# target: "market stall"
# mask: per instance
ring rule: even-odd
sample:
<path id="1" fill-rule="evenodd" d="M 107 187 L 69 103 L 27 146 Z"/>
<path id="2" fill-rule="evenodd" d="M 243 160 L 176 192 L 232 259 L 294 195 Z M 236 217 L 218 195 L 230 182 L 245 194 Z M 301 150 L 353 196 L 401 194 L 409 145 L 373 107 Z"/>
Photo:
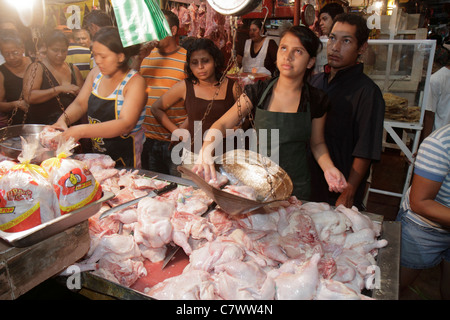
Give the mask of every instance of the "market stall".
<path id="1" fill-rule="evenodd" d="M 236 215 L 219 206 L 210 209 L 209 205 L 217 203 L 214 195 L 223 190 L 214 186 L 206 188 L 196 181 L 143 170 L 119 169 L 106 165 L 100 168 L 86 159 L 86 165 L 102 188 L 101 198 L 67 215 L 55 219 L 27 231 L 25 236 L 0 232 L 0 299 L 15 299 L 45 280 L 55 276 L 69 287 L 70 281 L 77 280 L 70 290 L 93 299 L 177 299 L 185 297 L 192 299 L 285 299 L 289 297 L 289 281 L 300 287 L 315 279 L 314 288 L 308 298 L 399 299 L 400 223 L 386 220 L 381 215 L 302 201 L 295 198 L 283 197 L 285 203 L 271 206 L 266 203 L 261 210 Z M 378 39 L 369 41 L 369 54 L 364 57 L 366 72 L 383 90 L 387 107 L 384 129 L 411 162 L 403 193 L 392 195 L 402 197 L 410 182 L 413 160 L 423 122 L 424 104 L 429 94 L 428 85 L 435 46 L 434 42 L 422 39 Z M 230 51 L 229 69 L 234 65 L 238 18 L 283 19 L 297 21 L 313 26 L 313 17 L 324 3 L 313 1 L 291 2 L 263 0 L 234 2 L 224 1 L 167 1 L 166 6 L 178 14 L 186 36 L 211 37 L 219 47 Z M 52 3 L 47 10 L 59 11 L 57 23 L 77 28 L 84 12 L 100 4 L 96 1 L 73 3 Z M 175 182 L 178 188 L 152 198 L 155 202 L 147 212 L 149 216 L 158 211 L 159 216 L 146 220 L 140 216 L 143 206 L 150 202 L 144 199 L 127 208 L 102 218 L 105 211 L 168 185 Z M 267 79 L 265 75 L 236 72 L 227 76 L 241 82 Z M 189 277 L 199 281 L 188 288 L 180 287 Z M 224 249 L 217 248 L 226 243 L 229 256 L 222 256 Z M 163 225 L 166 233 L 162 236 L 162 230 L 152 230 Z M 172 249 L 177 249 L 175 255 L 167 259 Z M 237 280 L 249 276 L 244 285 Z M 206 291 L 189 291 L 196 286 Z M 395 34 L 408 35 L 408 30 Z M 372 188 L 372 192 L 387 193 Z M 385 141 L 384 147 L 394 146 Z"/>
<path id="2" fill-rule="evenodd" d="M 156 299 L 152 294 L 152 288 L 168 281 L 176 281 L 186 271 L 193 267 L 194 262 L 193 258 L 202 250 L 202 245 L 191 253 L 186 254 L 185 249 L 179 251 L 163 269 L 163 261 L 157 259 L 153 262 L 147 258 L 143 261 L 145 272 L 141 277 L 130 283 L 126 282 L 127 277 L 125 269 L 122 270 L 122 280 L 117 273 L 112 274 L 103 269 L 101 259 L 98 263 L 98 270 L 83 272 L 81 276 L 81 285 L 79 293 L 88 297 L 100 297 L 104 299 Z M 367 298 L 384 299 L 398 299 L 399 256 L 400 252 L 399 224 L 395 222 L 383 221 L 382 216 L 369 213 L 362 213 L 382 229 L 379 238 L 387 240 L 388 245 L 380 249 L 376 258 L 377 264 L 373 267 L 377 270 L 376 277 L 377 285 L 369 290 L 364 288 L 363 292 Z M 180 213 L 182 205 L 185 209 L 191 203 L 199 193 L 193 193 L 192 187 L 197 188 L 190 180 L 140 170 L 139 174 L 149 178 L 154 177 L 166 182 L 170 181 L 178 183 L 178 189 L 169 193 L 161 198 L 162 203 L 176 196 Z M 216 217 L 218 211 L 214 211 L 209 217 L 203 218 L 204 230 L 210 227 L 216 223 L 212 217 Z M 264 232 L 255 225 L 253 231 L 243 227 L 244 232 Z M 209 284 L 216 285 L 211 278 L 201 282 L 205 287 Z M 255 246 L 249 255 L 260 255 L 260 249 L 256 249 L 256 241 Z M 125 223 L 122 230 L 122 236 L 129 232 L 129 227 Z M 174 239 L 164 246 L 170 250 L 174 244 L 172 241 L 180 242 Z M 191 293 L 185 292 L 186 296 L 199 298 L 198 293 Z M 113 231 L 107 234 L 111 239 L 118 235 Z M 210 259 L 218 258 L 219 252 L 214 254 L 212 250 Z M 241 218 L 245 221 L 250 217 L 244 215 L 234 220 L 235 221 Z M 216 240 L 226 235 L 216 233 Z M 183 294 L 183 286 L 179 286 L 177 291 Z M 99 223 L 94 216 L 91 225 Z M 277 261 L 277 268 L 281 268 L 283 262 Z M 219 268 L 220 262 L 216 267 L 213 263 L 209 268 Z M 114 225 L 110 222 L 103 222 L 109 226 Z M 241 258 L 236 258 L 240 262 L 246 261 Z M 259 214 L 252 214 L 254 220 Z M 196 238 L 202 242 L 202 235 Z M 77 264 L 82 269 L 83 262 Z M 98 241 L 93 237 L 91 232 L 92 241 Z M 121 219 L 119 213 L 115 219 Z M 174 218 L 172 216 L 172 222 L 175 228 Z M 191 228 L 185 225 L 184 230 Z M 195 237 L 192 230 L 191 237 Z M 228 241 L 232 243 L 231 236 Z M 208 203 L 208 199 L 202 199 Z M 179 202 L 182 198 L 184 203 Z M 95 257 L 95 252 L 91 254 Z M 84 259 L 89 260 L 89 256 Z M 128 257 L 124 257 L 125 262 Z M 222 264 L 223 268 L 227 264 Z"/>

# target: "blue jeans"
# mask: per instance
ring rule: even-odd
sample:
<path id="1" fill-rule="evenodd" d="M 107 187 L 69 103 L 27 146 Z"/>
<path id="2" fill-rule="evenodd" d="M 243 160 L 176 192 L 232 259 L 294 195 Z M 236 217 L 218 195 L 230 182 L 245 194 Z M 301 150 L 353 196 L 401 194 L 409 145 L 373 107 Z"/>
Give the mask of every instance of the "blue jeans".
<path id="1" fill-rule="evenodd" d="M 401 266 L 412 269 L 428 269 L 440 264 L 442 260 L 450 261 L 450 232 L 440 231 L 431 227 L 425 227 L 418 224 L 406 217 L 406 212 L 401 208 L 396 219 L 396 220 L 401 222 Z"/>
<path id="2" fill-rule="evenodd" d="M 177 169 L 177 165 L 175 165 L 171 159 L 171 153 L 169 149 L 170 141 L 164 141 L 147 138 L 144 144 L 142 153 L 141 157 L 142 161 L 142 168 L 145 170 L 155 171 L 154 172 L 176 176 L 181 176 L 181 174 Z"/>

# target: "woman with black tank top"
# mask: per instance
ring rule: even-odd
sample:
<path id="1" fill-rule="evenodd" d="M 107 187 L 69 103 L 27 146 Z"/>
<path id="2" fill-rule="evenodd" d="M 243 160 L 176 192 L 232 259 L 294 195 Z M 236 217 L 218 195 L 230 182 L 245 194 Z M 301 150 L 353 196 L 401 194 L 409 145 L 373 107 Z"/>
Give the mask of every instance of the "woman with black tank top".
<path id="1" fill-rule="evenodd" d="M 283 32 L 281 36 L 277 54 L 277 67 L 279 71 L 279 76 L 264 82 L 260 81 L 252 85 L 246 85 L 244 92 L 234 106 L 210 127 L 224 134 L 235 126 L 236 122 L 252 112 L 254 120 L 254 126 L 258 134 L 267 132 L 266 139 L 258 139 L 259 153 L 277 155 L 280 167 L 286 171 L 293 183 L 293 195 L 302 200 L 308 200 L 311 188 L 311 182 L 308 153 L 312 153 L 322 169 L 331 191 L 340 192 L 346 187 L 345 177 L 334 165 L 330 157 L 324 138 L 324 128 L 329 102 L 324 92 L 310 86 L 307 81 L 315 62 L 315 58 L 321 44 L 319 39 L 309 28 L 302 26 L 293 26 Z M 208 132 L 200 154 L 201 164 L 195 166 L 192 170 L 208 181 L 216 179 L 216 172 L 214 166 L 214 160 L 210 151 L 215 149 L 216 140 Z M 272 138 L 277 141 L 272 142 Z"/>
<path id="2" fill-rule="evenodd" d="M 51 30 L 44 38 L 46 49 L 46 55 L 42 60 L 34 62 L 28 69 L 24 78 L 24 99 L 28 102 L 30 106 L 27 114 L 26 123 L 31 124 L 45 124 L 49 125 L 55 123 L 63 112 L 77 96 L 83 84 L 83 79 L 81 74 L 77 67 L 71 64 L 65 62 L 68 50 L 69 41 L 62 31 L 58 30 Z"/>
<path id="3" fill-rule="evenodd" d="M 32 62 L 30 58 L 24 55 L 25 49 L 24 43 L 18 33 L 13 30 L 2 30 L 0 37 L 0 50 L 6 62 L 0 66 L 0 127 L 4 127 L 8 124 L 14 125 L 23 123 L 24 112 L 28 111 L 28 106 L 22 98 L 22 89 L 23 79 L 26 69 Z M 11 119 L 11 123 L 7 122 Z"/>
<path id="4" fill-rule="evenodd" d="M 231 108 L 237 98 L 237 84 L 231 80 L 226 78 L 220 83 L 224 62 L 223 54 L 210 39 L 202 38 L 194 40 L 189 46 L 187 51 L 186 66 L 187 78 L 171 87 L 162 97 L 153 104 L 151 109 L 153 114 L 158 121 L 171 132 L 176 141 L 183 140 L 185 149 L 196 154 L 200 151 L 201 143 L 197 145 L 192 143 L 196 137 L 200 137 L 200 141 L 203 142 L 202 138 L 206 130 L 217 120 Z M 187 114 L 187 120 L 181 125 L 181 129 L 188 129 L 189 136 L 186 131 L 174 130 L 179 129 L 170 119 L 164 111 L 180 100 L 184 101 Z M 183 156 L 182 160 L 187 158 L 187 156 Z"/>

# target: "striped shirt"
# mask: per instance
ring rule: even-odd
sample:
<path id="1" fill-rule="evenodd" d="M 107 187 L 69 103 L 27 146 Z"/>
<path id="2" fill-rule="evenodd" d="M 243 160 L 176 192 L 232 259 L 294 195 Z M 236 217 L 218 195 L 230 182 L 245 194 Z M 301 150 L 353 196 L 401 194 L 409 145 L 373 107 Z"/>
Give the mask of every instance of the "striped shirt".
<path id="1" fill-rule="evenodd" d="M 138 72 L 134 70 L 130 70 L 125 76 L 124 78 L 114 91 L 107 97 L 101 97 L 98 93 L 98 87 L 104 74 L 99 73 L 93 82 L 92 93 L 97 96 L 107 100 L 117 100 L 115 105 L 116 109 L 116 119 L 119 118 L 120 113 L 123 106 L 124 101 L 123 90 L 128 81 Z M 145 116 L 145 108 L 141 114 L 137 123 L 133 130 L 129 133 L 132 134 L 137 132 L 141 129 Z"/>
<path id="2" fill-rule="evenodd" d="M 186 58 L 186 49 L 180 47 L 177 52 L 165 56 L 160 54 L 157 50 L 153 50 L 147 57 L 143 59 L 140 69 L 141 74 L 145 79 L 147 83 L 148 100 L 146 106 L 146 114 L 143 126 L 147 138 L 166 141 L 170 141 L 170 132 L 165 128 L 156 120 L 151 111 L 152 104 L 157 100 L 176 83 L 186 78 L 185 68 Z M 170 120 L 178 126 L 186 119 L 186 111 L 182 100 L 169 108 L 166 112 Z"/>
<path id="3" fill-rule="evenodd" d="M 74 64 L 78 68 L 84 80 L 85 80 L 87 76 L 91 69 L 90 66 L 91 53 L 90 49 L 81 46 L 75 45 L 70 45 L 68 49 L 68 53 L 65 62 Z"/>
<path id="4" fill-rule="evenodd" d="M 442 184 L 434 200 L 447 207 L 450 207 L 450 124 L 435 131 L 423 141 L 419 149 L 415 164 L 414 173 L 415 174 L 430 180 L 438 182 Z M 409 198 L 410 192 L 409 188 L 402 203 L 402 209 L 407 210 L 407 217 L 420 225 L 427 227 L 433 227 L 437 229 L 442 229 L 439 225 L 415 213 L 411 210 Z"/>

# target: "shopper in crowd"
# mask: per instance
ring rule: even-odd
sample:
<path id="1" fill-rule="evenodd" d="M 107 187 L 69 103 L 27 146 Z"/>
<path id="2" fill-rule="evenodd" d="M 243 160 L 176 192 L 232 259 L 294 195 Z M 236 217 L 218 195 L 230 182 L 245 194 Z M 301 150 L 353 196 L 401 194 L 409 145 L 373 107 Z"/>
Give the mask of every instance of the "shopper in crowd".
<path id="1" fill-rule="evenodd" d="M 238 63 L 242 64 L 243 72 L 263 73 L 272 76 L 276 69 L 276 61 L 278 48 L 277 43 L 272 39 L 270 39 L 265 35 L 266 29 L 261 20 L 254 20 L 250 23 L 249 34 L 250 38 L 246 40 L 243 50 L 243 52 L 238 52 L 237 57 Z"/>
<path id="2" fill-rule="evenodd" d="M 151 105 L 157 100 L 174 85 L 186 78 L 185 66 L 186 60 L 186 49 L 178 45 L 177 39 L 177 35 L 179 27 L 179 19 L 174 13 L 168 10 L 162 10 L 169 24 L 172 35 L 166 37 L 160 41 L 153 41 L 143 47 L 141 53 L 142 63 L 137 62 L 140 67 L 140 72 L 147 82 L 148 94 L 148 100 L 146 106 L 146 115 L 143 126 L 145 130 L 146 138 L 143 151 L 142 162 L 144 169 L 166 174 L 181 176 L 171 159 L 169 147 L 171 142 L 171 132 L 159 123 L 151 112 Z M 178 127 L 186 120 L 186 110 L 182 101 L 178 101 L 165 111 L 170 120 Z"/>
<path id="3" fill-rule="evenodd" d="M 23 79 L 26 69 L 32 62 L 30 58 L 24 55 L 25 51 L 24 44 L 18 33 L 13 30 L 0 30 L 0 51 L 6 62 L 0 65 L 0 127 L 5 127 L 8 123 L 13 125 L 22 123 L 24 118 L 24 114 L 28 109 L 28 105 L 23 99 L 22 95 Z"/>
<path id="4" fill-rule="evenodd" d="M 91 38 L 88 30 L 86 29 L 80 28 L 82 29 L 74 29 L 72 30 L 74 42 L 79 45 L 90 49 L 91 43 Z"/>
<path id="5" fill-rule="evenodd" d="M 437 45 L 439 55 L 435 55 L 434 64 L 439 69 L 431 75 L 429 83 L 429 93 L 428 104 L 427 102 L 424 118 L 423 129 L 421 135 L 422 140 L 428 136 L 431 132 L 440 128 L 450 123 L 450 52 L 442 46 L 442 37 L 440 43 L 438 40 Z"/>
<path id="6" fill-rule="evenodd" d="M 334 165 L 329 156 L 323 135 L 326 116 L 329 106 L 329 102 L 326 96 L 322 91 L 310 86 L 306 80 L 314 64 L 316 55 L 321 44 L 319 39 L 309 28 L 302 26 L 294 26 L 282 33 L 277 54 L 277 65 L 280 75 L 274 79 L 265 81 L 260 81 L 253 85 L 246 86 L 245 91 L 231 109 L 210 127 L 225 134 L 227 129 L 231 129 L 241 120 L 239 115 L 246 116 L 251 112 L 253 113 L 255 130 L 268 129 L 267 141 L 271 141 L 271 129 L 278 129 L 279 137 L 278 157 L 280 166 L 285 170 L 292 180 L 294 188 L 293 194 L 300 199 L 308 199 L 310 194 L 310 170 L 308 165 L 307 156 L 309 146 L 322 169 L 331 190 L 340 192 L 346 186 L 346 182 L 342 174 Z M 200 154 L 201 163 L 192 169 L 207 181 L 217 179 L 211 153 L 211 147 L 217 145 L 220 141 L 212 141 L 213 134 L 209 130 Z M 261 138 L 258 143 L 265 148 L 264 142 Z M 266 150 L 274 153 L 278 150 Z"/>
<path id="7" fill-rule="evenodd" d="M 331 30 L 333 23 L 334 18 L 339 14 L 344 13 L 343 7 L 340 4 L 336 3 L 328 3 L 320 10 L 319 15 L 319 20 L 320 36 L 323 37 L 327 38 Z"/>
<path id="8" fill-rule="evenodd" d="M 366 21 L 363 17 L 353 14 L 341 14 L 336 17 L 327 45 L 328 64 L 325 72 L 314 76 L 311 82 L 313 86 L 325 91 L 331 102 L 331 108 L 327 116 L 325 128 L 325 139 L 332 159 L 338 169 L 344 174 L 348 184 L 346 189 L 340 194 L 330 192 L 317 167 L 313 161 L 312 168 L 314 175 L 312 201 L 323 201 L 336 206 L 342 204 L 348 207 L 356 206 L 360 210 L 364 210 L 363 201 L 366 190 L 366 181 L 369 176 L 372 162 L 380 159 L 381 155 L 383 124 L 385 108 L 384 100 L 380 89 L 368 76 L 363 73 L 363 64 L 358 62 L 358 58 L 366 49 L 369 32 Z"/>
<path id="9" fill-rule="evenodd" d="M 2 32 L 7 30 L 12 31 L 13 31 L 19 34 L 19 31 L 14 20 L 11 18 L 3 15 L 1 16 L 0 17 L 0 29 Z M 2 54 L 0 54 L 0 65 L 6 62 Z"/>
<path id="10" fill-rule="evenodd" d="M 98 31 L 103 27 L 107 26 L 111 26 L 113 25 L 111 19 L 107 13 L 101 10 L 97 9 L 90 11 L 89 13 L 84 16 L 83 24 L 83 28 L 89 31 L 89 33 L 92 40 L 93 38 Z"/>
<path id="11" fill-rule="evenodd" d="M 194 156 L 191 152 L 198 154 L 202 145 L 194 145 L 194 140 L 199 141 L 203 141 L 203 136 L 206 130 L 233 106 L 238 96 L 238 92 L 237 83 L 223 76 L 224 60 L 222 53 L 212 40 L 204 38 L 199 38 L 192 41 L 187 52 L 187 56 L 186 69 L 188 76 L 185 80 L 177 83 L 152 105 L 152 112 L 157 120 L 168 130 L 174 135 L 175 134 L 176 141 L 183 140 L 185 149 L 182 159 L 187 164 L 194 164 Z M 187 113 L 187 118 L 182 127 L 188 129 L 189 135 L 185 135 L 184 132 L 180 132 L 181 136 L 177 136 L 178 131 L 174 131 L 179 128 L 170 120 L 165 111 L 179 101 L 184 101 Z M 197 134 L 201 139 L 194 139 Z M 201 130 L 198 128 L 201 124 Z M 194 149 L 198 146 L 198 150 Z"/>
<path id="12" fill-rule="evenodd" d="M 90 65 L 91 59 L 91 50 L 87 47 L 82 46 L 74 41 L 78 31 L 71 30 L 71 36 L 69 39 L 69 45 L 66 60 L 67 63 L 71 63 L 77 67 L 81 74 L 84 81 L 91 69 Z"/>
<path id="13" fill-rule="evenodd" d="M 117 27 L 104 27 L 94 35 L 92 49 L 97 65 L 89 74 L 78 96 L 54 125 L 55 128 L 63 129 L 65 138 L 73 137 L 77 141 L 82 138 L 91 138 L 93 152 L 108 154 L 115 161 L 117 166 L 140 168 L 140 159 L 144 137 L 143 130 L 141 126 L 144 116 L 144 108 L 146 99 L 145 90 L 145 81 L 138 72 L 130 68 L 129 61 L 137 52 L 139 48 L 135 46 L 123 48 Z M 89 124 L 71 125 L 79 120 L 86 112 L 89 120 Z"/>
<path id="14" fill-rule="evenodd" d="M 404 290 L 415 280 L 422 270 L 441 265 L 441 275 L 440 279 L 441 299 L 446 300 L 450 299 L 450 123 L 435 131 L 422 142 L 415 162 L 414 173 L 411 186 L 408 190 L 401 205 L 397 218 L 401 223 L 401 247 L 400 292 Z"/>
<path id="15" fill-rule="evenodd" d="M 95 9 L 90 12 L 84 16 L 83 24 L 83 28 L 89 31 L 90 38 L 92 39 L 99 30 L 103 27 L 109 26 L 113 26 L 113 22 L 107 13 L 99 9 Z M 95 59 L 91 55 L 91 61 L 90 68 L 92 69 L 96 64 Z"/>
<path id="16" fill-rule="evenodd" d="M 80 72 L 76 66 L 65 62 L 68 50 L 69 41 L 62 31 L 58 30 L 52 30 L 45 34 L 44 40 L 46 51 L 46 56 L 30 65 L 24 76 L 23 93 L 25 101 L 30 105 L 27 114 L 26 123 L 33 124 L 53 124 L 63 112 L 72 102 L 78 94 L 83 83 L 83 79 Z"/>

